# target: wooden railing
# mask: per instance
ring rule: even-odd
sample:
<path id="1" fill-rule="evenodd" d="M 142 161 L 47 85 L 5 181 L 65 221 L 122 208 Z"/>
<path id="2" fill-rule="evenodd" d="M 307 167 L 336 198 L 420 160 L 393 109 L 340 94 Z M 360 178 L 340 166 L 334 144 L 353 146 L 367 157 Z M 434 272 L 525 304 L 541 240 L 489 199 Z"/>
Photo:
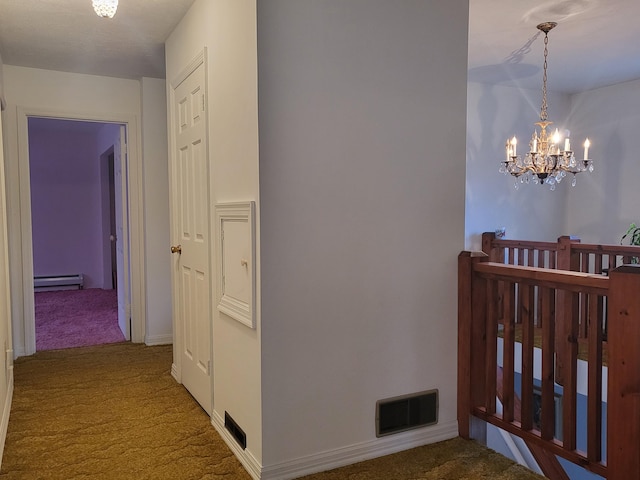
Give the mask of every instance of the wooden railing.
<path id="1" fill-rule="evenodd" d="M 640 266 L 622 266 L 610 271 L 608 276 L 574 271 L 505 264 L 490 261 L 490 255 L 473 256 L 470 252 L 462 252 L 459 258 L 459 317 L 458 418 L 460 435 L 465 438 L 471 437 L 472 418 L 478 418 L 519 436 L 536 452 L 546 453 L 546 462 L 540 462 L 546 475 L 552 478 L 567 478 L 553 472 L 558 465 L 555 454 L 611 480 L 640 478 L 640 285 Z M 587 304 L 586 321 L 595 328 L 587 328 L 588 356 L 587 434 L 586 451 L 577 450 L 577 381 L 579 316 L 574 313 L 582 308 L 579 299 Z M 608 297 L 609 342 L 606 439 L 607 445 L 607 462 L 602 459 L 603 340 L 602 303 Z M 534 423 L 534 351 L 539 348 L 541 361 L 539 379 L 541 406 L 540 423 Z M 562 419 L 555 419 L 553 413 L 558 382 L 562 384 Z M 556 361 L 563 363 L 562 382 L 557 381 Z M 559 246 L 554 250 L 550 244 L 544 244 L 544 252 L 555 252 L 557 268 Z M 562 439 L 554 437 L 556 422 L 562 423 Z M 516 340 L 516 318 L 519 322 L 520 339 Z M 521 388 L 516 388 L 516 375 L 521 377 Z M 536 331 L 540 334 L 539 347 L 534 337 Z M 501 399 L 502 409 L 497 409 L 497 398 Z M 503 347 L 499 356 L 499 342 Z"/>
<path id="2" fill-rule="evenodd" d="M 489 261 L 517 265 L 576 271 L 587 273 L 603 274 L 623 264 L 638 263 L 640 259 L 640 246 L 628 245 L 617 245 L 583 244 L 577 237 L 567 236 L 560 237 L 557 242 L 545 242 L 521 240 L 500 239 L 492 232 L 482 233 L 482 251 L 489 256 Z"/>
<path id="3" fill-rule="evenodd" d="M 556 243 L 519 240 L 498 239 L 493 232 L 487 232 L 482 235 L 482 251 L 488 255 L 489 261 L 507 264 L 565 270 L 603 275 L 621 265 L 640 261 L 640 246 L 618 245 L 582 244 L 579 238 L 567 236 L 560 237 Z M 573 300 L 577 303 L 573 311 L 578 318 L 578 339 L 583 340 L 587 339 L 589 308 L 586 296 L 580 295 Z M 599 306 L 599 312 L 603 333 L 603 340 L 607 340 L 607 332 L 606 301 Z M 539 303 L 534 312 L 534 324 L 540 327 L 539 316 Z M 516 323 L 520 323 L 520 319 L 516 315 Z M 537 289 L 533 294 L 537 298 L 538 294 Z M 563 305 L 558 305 L 561 310 Z"/>

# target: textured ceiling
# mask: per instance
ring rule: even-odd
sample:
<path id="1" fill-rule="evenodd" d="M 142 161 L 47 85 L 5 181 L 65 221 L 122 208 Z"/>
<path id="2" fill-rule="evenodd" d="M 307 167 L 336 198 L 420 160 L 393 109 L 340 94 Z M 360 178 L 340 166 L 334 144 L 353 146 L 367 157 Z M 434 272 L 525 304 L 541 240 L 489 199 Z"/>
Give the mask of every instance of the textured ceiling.
<path id="1" fill-rule="evenodd" d="M 0 53 L 4 64 L 126 78 L 138 78 L 142 77 L 165 78 L 164 42 L 191 5 L 194 0 L 121 0 L 116 15 L 113 19 L 100 18 L 93 11 L 91 0 L 0 0 Z"/>
<path id="2" fill-rule="evenodd" d="M 560 25 L 549 33 L 549 90 L 574 92 L 640 78 L 640 0 L 470 0 L 469 53 L 469 80 L 534 88 L 540 88 L 543 44 L 535 25 L 544 21 L 556 21 Z M 90 0 L 0 0 L 0 53 L 5 64 L 127 78 L 164 77 L 164 42 L 194 0 L 121 0 L 115 19 L 101 19 L 94 14 Z"/>
<path id="3" fill-rule="evenodd" d="M 548 89 L 572 93 L 640 78 L 640 0 L 470 0 L 469 55 L 469 80 L 526 87 L 540 87 L 542 80 L 543 46 L 543 35 L 535 28 L 538 24 L 547 21 L 555 21 L 559 25 L 549 33 Z"/>

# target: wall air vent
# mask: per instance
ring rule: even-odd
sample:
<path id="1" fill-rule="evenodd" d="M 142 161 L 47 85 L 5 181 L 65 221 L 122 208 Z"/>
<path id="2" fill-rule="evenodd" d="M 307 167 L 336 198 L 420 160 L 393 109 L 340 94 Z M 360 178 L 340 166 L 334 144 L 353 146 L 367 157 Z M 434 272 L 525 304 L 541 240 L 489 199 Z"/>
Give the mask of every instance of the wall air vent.
<path id="1" fill-rule="evenodd" d="M 428 391 L 380 400 L 376 402 L 376 436 L 379 437 L 395 433 L 429 425 L 436 424 L 438 420 L 438 389 Z"/>
<path id="2" fill-rule="evenodd" d="M 242 448 L 243 450 L 246 449 L 246 435 L 245 433 L 225 410 L 225 427 L 230 433 L 237 442 Z"/>

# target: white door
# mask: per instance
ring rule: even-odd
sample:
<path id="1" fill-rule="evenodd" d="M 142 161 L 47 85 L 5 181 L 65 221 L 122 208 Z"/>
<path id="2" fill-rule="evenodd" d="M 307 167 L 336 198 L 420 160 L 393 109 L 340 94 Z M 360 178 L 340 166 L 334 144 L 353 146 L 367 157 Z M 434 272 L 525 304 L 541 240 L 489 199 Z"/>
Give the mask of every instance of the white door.
<path id="1" fill-rule="evenodd" d="M 180 358 L 176 360 L 180 374 L 180 380 L 207 413 L 211 414 L 212 408 L 211 369 L 210 361 L 211 357 L 210 258 L 210 239 L 208 185 L 207 140 L 205 84 L 205 67 L 203 62 L 175 87 L 173 98 L 171 126 L 174 142 L 170 157 L 172 220 L 173 284 L 176 347 Z"/>
<path id="2" fill-rule="evenodd" d="M 118 324 L 126 339 L 130 340 L 131 336 L 130 307 L 130 281 L 128 256 L 127 201 L 126 174 L 126 131 L 124 126 L 120 126 L 120 133 L 114 144 L 114 180 L 115 200 L 116 248 L 118 312 Z"/>

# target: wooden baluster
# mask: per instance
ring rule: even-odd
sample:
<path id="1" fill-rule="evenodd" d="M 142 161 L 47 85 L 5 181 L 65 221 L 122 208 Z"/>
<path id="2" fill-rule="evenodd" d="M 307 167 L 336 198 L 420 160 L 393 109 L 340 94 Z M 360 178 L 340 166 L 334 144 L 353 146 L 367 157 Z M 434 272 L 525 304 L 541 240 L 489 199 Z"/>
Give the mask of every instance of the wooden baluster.
<path id="1" fill-rule="evenodd" d="M 534 370 L 534 350 L 535 346 L 534 335 L 534 325 L 535 319 L 533 314 L 534 304 L 534 286 L 521 284 L 522 292 L 522 302 L 520 306 L 522 322 L 522 362 L 521 385 L 521 415 L 520 422 L 524 430 L 531 430 L 533 427 L 533 392 Z"/>
<path id="2" fill-rule="evenodd" d="M 567 450 L 571 451 L 576 449 L 576 413 L 577 391 L 577 365 L 578 343 L 578 323 L 579 319 L 574 313 L 574 308 L 577 302 L 578 293 L 566 292 L 563 296 L 564 306 L 564 318 L 555 317 L 565 326 L 564 334 L 564 338 L 559 339 L 561 343 L 564 339 L 564 347 L 559 355 L 564 355 L 564 359 L 563 363 L 564 367 L 563 400 L 563 418 L 556 421 L 562 421 L 563 427 L 563 447 Z"/>
<path id="3" fill-rule="evenodd" d="M 514 379 L 515 363 L 514 359 L 515 343 L 515 327 L 514 308 L 515 292 L 516 284 L 509 282 L 505 282 L 505 294 L 504 301 L 506 313 L 504 319 L 503 342 L 503 387 L 502 391 L 503 395 L 503 419 L 508 422 L 514 421 Z"/>
<path id="4" fill-rule="evenodd" d="M 578 338 L 583 339 L 587 339 L 588 321 L 588 299 L 586 294 L 582 293 L 579 296 L 579 302 L 580 306 L 578 314 L 579 318 L 579 323 Z M 590 255 L 587 253 L 583 253 L 581 256 L 581 264 L 580 271 L 585 273 L 589 272 L 589 265 Z"/>
<path id="5" fill-rule="evenodd" d="M 571 331 L 571 325 L 574 319 L 571 319 L 565 315 L 564 310 L 566 304 L 565 296 L 570 295 L 568 291 L 560 290 L 557 293 L 557 304 L 556 309 L 557 319 L 556 326 L 556 334 L 557 342 L 555 346 L 558 354 L 555 373 L 556 381 L 559 385 L 564 385 L 564 375 L 565 362 L 568 357 L 565 349 L 568 345 L 567 340 Z M 572 249 L 572 244 L 581 242 L 576 237 L 564 236 L 558 239 L 557 262 L 557 269 L 562 270 L 579 271 L 580 267 L 580 254 Z M 579 322 L 579 296 L 570 296 L 575 303 L 572 306 L 572 313 L 576 317 L 575 321 Z"/>
<path id="6" fill-rule="evenodd" d="M 597 274 L 602 274 L 603 270 L 602 271 L 603 261 L 603 255 L 600 253 L 594 255 L 594 273 Z"/>
<path id="7" fill-rule="evenodd" d="M 541 414 L 541 438 L 545 440 L 552 440 L 554 436 L 554 339 L 555 330 L 553 305 L 554 291 L 548 287 L 540 287 L 540 291 L 542 299 L 542 358 L 541 393 L 542 397 Z"/>
<path id="8" fill-rule="evenodd" d="M 640 479 L 640 454 L 639 450 L 640 440 L 640 294 L 640 266 L 632 265 L 624 265 L 610 272 L 608 344 L 608 388 L 607 411 L 607 480 Z"/>
<path id="9" fill-rule="evenodd" d="M 589 294 L 589 319 L 590 325 L 588 341 L 589 346 L 588 355 L 588 371 L 587 424 L 587 457 L 590 462 L 601 462 L 602 440 L 602 359 L 603 345 L 602 312 L 603 300 L 601 295 Z"/>
<path id="10" fill-rule="evenodd" d="M 485 366 L 484 374 L 485 378 L 485 392 L 484 404 L 487 414 L 494 415 L 496 411 L 497 373 L 497 338 L 498 312 L 496 311 L 497 299 L 497 281 L 493 280 L 487 280 L 486 311 L 486 322 L 485 333 L 486 337 Z"/>

